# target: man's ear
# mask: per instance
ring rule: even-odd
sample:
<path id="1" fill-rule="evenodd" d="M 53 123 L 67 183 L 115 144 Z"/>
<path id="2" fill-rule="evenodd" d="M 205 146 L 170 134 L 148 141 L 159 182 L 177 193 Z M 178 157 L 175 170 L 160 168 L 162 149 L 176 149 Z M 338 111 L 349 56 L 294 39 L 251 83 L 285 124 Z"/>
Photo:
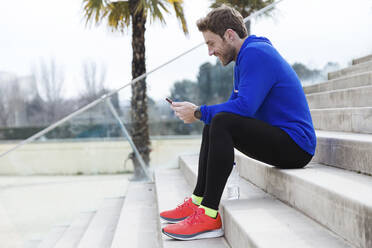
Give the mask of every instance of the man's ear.
<path id="1" fill-rule="evenodd" d="M 236 34 L 234 30 L 230 29 L 228 29 L 225 31 L 225 35 L 224 35 L 226 40 L 230 41 L 234 41 L 235 39 L 235 34 Z"/>

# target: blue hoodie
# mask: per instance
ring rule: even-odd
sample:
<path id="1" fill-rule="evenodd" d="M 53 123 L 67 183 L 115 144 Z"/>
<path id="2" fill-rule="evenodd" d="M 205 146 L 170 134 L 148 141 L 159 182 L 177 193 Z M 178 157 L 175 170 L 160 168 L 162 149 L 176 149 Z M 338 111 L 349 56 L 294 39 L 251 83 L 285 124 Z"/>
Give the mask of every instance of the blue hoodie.
<path id="1" fill-rule="evenodd" d="M 220 104 L 208 106 L 205 105 L 201 106 L 202 117 L 201 119 L 205 124 L 209 124 L 214 116 L 220 112 L 227 112 L 236 114 L 261 120 L 272 125 L 280 128 L 287 132 L 292 139 L 304 150 L 314 156 L 316 144 L 316 138 L 311 116 L 310 112 L 302 86 L 298 77 L 292 68 L 282 57 L 267 38 L 250 35 L 244 42 L 238 54 L 234 70 L 234 88 L 228 101 Z M 234 93 L 234 89 L 239 91 Z"/>

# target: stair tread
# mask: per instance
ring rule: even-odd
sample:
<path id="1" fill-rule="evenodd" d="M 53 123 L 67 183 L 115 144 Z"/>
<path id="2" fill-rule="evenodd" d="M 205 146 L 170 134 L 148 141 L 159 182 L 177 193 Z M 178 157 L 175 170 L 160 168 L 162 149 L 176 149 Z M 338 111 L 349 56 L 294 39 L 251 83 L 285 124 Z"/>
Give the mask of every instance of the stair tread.
<path id="1" fill-rule="evenodd" d="M 372 133 L 358 133 L 348 132 L 332 131 L 316 130 L 317 142 L 316 150 L 312 161 L 347 170 L 365 174 L 366 175 L 372 175 L 372 153 Z"/>
<path id="2" fill-rule="evenodd" d="M 324 130 L 315 130 L 316 132 L 316 136 L 319 137 L 324 137 L 336 139 L 349 140 L 353 141 L 366 142 L 372 142 L 372 134 L 355 133 L 349 132 L 330 131 Z"/>
<path id="3" fill-rule="evenodd" d="M 160 237 L 158 223 L 159 222 L 157 213 L 154 183 L 134 182 L 129 183 L 124 204 L 121 210 L 111 246 L 111 248 L 120 248 L 124 247 L 139 248 L 145 247 L 160 248 Z"/>
<path id="4" fill-rule="evenodd" d="M 345 70 L 356 68 L 365 68 L 366 66 L 366 64 L 371 64 L 372 66 L 372 61 L 368 61 L 363 63 L 347 66 L 349 67 L 346 67 L 339 70 L 337 70 L 333 72 L 330 73 L 332 73 L 340 71 Z"/>
<path id="5" fill-rule="evenodd" d="M 369 79 L 372 74 L 372 72 L 368 71 L 368 72 L 357 73 L 350 75 L 345 75 L 334 79 L 330 79 L 325 81 L 314 84 L 308 85 L 303 87 L 304 91 L 307 94 L 311 94 L 306 91 L 313 90 L 321 92 L 325 90 L 320 88 L 325 88 L 329 88 L 336 87 L 333 89 L 337 89 L 337 87 L 342 87 L 339 89 L 343 89 L 347 87 L 345 87 L 345 82 L 343 81 L 354 80 L 360 78 L 360 77 L 365 78 L 363 81 Z M 358 82 L 357 85 L 361 84 L 360 85 L 360 86 L 365 85 L 370 85 L 370 83 L 365 83 Z M 352 85 L 354 84 L 349 82 L 348 85 Z M 351 86 L 354 87 L 359 87 L 357 86 Z"/>
<path id="6" fill-rule="evenodd" d="M 372 107 L 368 106 L 363 106 L 365 107 L 342 107 L 336 108 L 338 107 L 321 108 L 313 108 L 309 110 L 314 111 L 333 111 L 333 110 L 335 111 L 340 110 L 338 111 L 349 110 L 371 110 L 372 108 Z"/>
<path id="7" fill-rule="evenodd" d="M 361 71 L 366 72 L 371 71 L 370 69 L 372 66 L 372 61 L 366 61 L 366 62 L 358 64 L 355 64 L 345 68 L 335 71 L 328 73 L 328 77 L 331 79 L 338 78 L 345 75 L 354 75 L 361 72 Z"/>
<path id="8" fill-rule="evenodd" d="M 341 92 L 356 90 L 363 90 L 372 88 L 372 85 L 365 85 L 363 86 L 359 86 L 346 88 L 336 89 L 329 90 L 325 91 L 317 92 L 306 94 L 307 97 L 310 96 L 322 95 L 327 94 Z"/>
<path id="9" fill-rule="evenodd" d="M 84 234 L 77 247 L 80 248 L 95 248 L 93 247 L 102 248 L 109 247 L 112 240 L 112 236 L 115 229 L 118 217 L 124 201 L 124 197 L 113 197 L 111 198 L 105 198 L 102 203 L 100 207 L 93 217 L 88 226 Z"/>
<path id="10" fill-rule="evenodd" d="M 54 248 L 75 248 L 81 239 L 89 224 L 93 217 L 96 212 L 95 211 L 92 211 L 88 212 L 84 212 L 80 213 L 78 217 L 71 224 L 60 239 L 59 239 Z"/>
<path id="11" fill-rule="evenodd" d="M 55 225 L 47 235 L 41 242 L 38 247 L 39 248 L 49 248 L 53 247 L 62 236 L 65 231 L 67 230 L 68 226 L 69 225 Z"/>
<path id="12" fill-rule="evenodd" d="M 310 163 L 305 167 L 301 169 L 281 170 L 257 161 L 260 165 L 270 167 L 279 173 L 284 174 L 290 177 L 296 177 L 307 183 L 314 184 L 320 187 L 331 191 L 340 195 L 344 198 L 348 198 L 354 201 L 356 201 L 366 206 L 372 207 L 372 177 L 360 174 L 350 171 L 317 163 Z M 239 152 L 236 153 L 245 157 L 245 155 Z"/>
<path id="13" fill-rule="evenodd" d="M 230 237 L 230 243 L 236 242 L 237 236 L 236 229 L 240 228 L 243 233 L 239 236 L 246 236 L 247 240 L 241 241 L 244 245 L 235 243 L 235 247 L 246 247 L 248 244 L 256 247 L 275 247 L 279 243 L 283 247 L 350 247 L 347 243 L 340 238 L 298 211 L 290 207 L 264 192 L 252 184 L 242 178 L 240 181 L 240 189 L 241 195 L 240 199 L 231 201 L 222 199 L 221 204 L 223 211 L 225 226 L 229 224 L 229 229 L 225 231 Z M 196 178 L 197 167 L 196 156 L 192 159 L 191 156 L 182 156 L 185 162 Z"/>
<path id="14" fill-rule="evenodd" d="M 357 58 L 352 60 L 352 64 L 354 64 L 352 65 L 365 63 L 371 61 L 372 61 L 372 54 L 369 55 Z"/>
<path id="15" fill-rule="evenodd" d="M 42 241 L 43 240 L 29 240 L 27 241 L 26 241 L 23 247 L 24 248 L 38 248 Z"/>

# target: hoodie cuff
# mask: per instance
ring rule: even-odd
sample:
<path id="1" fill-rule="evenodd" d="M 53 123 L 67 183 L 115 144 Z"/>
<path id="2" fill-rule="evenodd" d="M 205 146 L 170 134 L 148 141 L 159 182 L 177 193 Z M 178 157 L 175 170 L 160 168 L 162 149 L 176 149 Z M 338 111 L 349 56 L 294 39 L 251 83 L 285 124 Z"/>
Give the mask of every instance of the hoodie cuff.
<path id="1" fill-rule="evenodd" d="M 203 104 L 200 108 L 201 114 L 201 119 L 199 119 L 205 123 L 205 124 L 209 124 L 210 122 L 209 118 L 210 119 L 209 117 L 208 119 L 209 115 L 208 106 L 204 105 Z"/>

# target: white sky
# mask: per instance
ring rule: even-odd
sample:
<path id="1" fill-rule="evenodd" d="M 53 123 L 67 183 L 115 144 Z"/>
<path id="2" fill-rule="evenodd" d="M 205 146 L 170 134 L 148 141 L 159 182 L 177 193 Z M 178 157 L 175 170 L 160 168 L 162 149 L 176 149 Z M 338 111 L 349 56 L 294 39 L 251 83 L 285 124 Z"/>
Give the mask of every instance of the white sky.
<path id="1" fill-rule="evenodd" d="M 89 59 L 101 64 L 105 64 L 107 68 L 106 86 L 115 89 L 131 80 L 131 35 L 130 30 L 124 34 L 113 33 L 105 26 L 85 28 L 81 0 L 24 0 L 10 1 L 2 0 L 0 20 L 0 71 L 10 72 L 20 76 L 30 74 L 32 65 L 36 65 L 42 59 L 55 58 L 57 63 L 64 68 L 67 77 L 63 89 L 66 96 L 76 96 L 82 88 L 82 61 Z M 372 0 L 285 0 L 277 6 L 274 18 L 261 18 L 253 22 L 252 33 L 268 37 L 279 51 L 290 63 L 301 62 L 312 68 L 321 68 L 329 61 L 337 62 L 344 66 L 353 58 L 372 54 Z M 210 0 L 185 0 L 185 11 L 190 31 L 188 38 L 184 36 L 176 19 L 170 16 L 166 26 L 156 23 L 148 23 L 146 35 L 146 61 L 148 71 L 154 68 L 186 50 L 203 41 L 202 35 L 196 30 L 195 21 L 207 13 Z M 149 77 L 148 84 L 150 96 L 158 99 L 168 95 L 170 86 L 174 81 L 186 78 L 195 79 L 200 64 L 206 61 L 214 62 L 216 58 L 208 57 L 206 45 L 189 55 Z"/>

